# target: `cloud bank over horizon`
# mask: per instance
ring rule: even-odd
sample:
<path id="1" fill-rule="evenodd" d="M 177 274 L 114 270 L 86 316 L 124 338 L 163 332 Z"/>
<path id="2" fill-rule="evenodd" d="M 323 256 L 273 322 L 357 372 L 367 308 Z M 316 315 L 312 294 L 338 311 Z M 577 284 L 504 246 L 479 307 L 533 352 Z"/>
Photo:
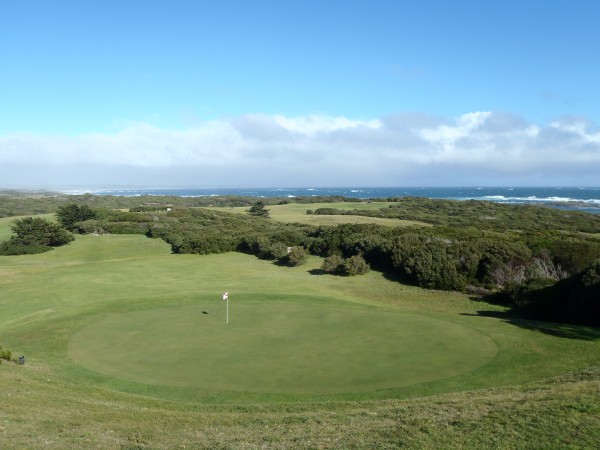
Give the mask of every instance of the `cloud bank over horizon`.
<path id="1" fill-rule="evenodd" d="M 12 133 L 0 135 L 0 187 L 34 188 L 80 186 L 193 186 L 201 187 L 346 186 L 566 185 L 600 185 L 600 127 L 591 121 L 580 117 L 564 117 L 542 126 L 531 123 L 522 117 L 510 113 L 476 111 L 451 119 L 416 113 L 400 113 L 380 118 L 361 120 L 340 116 L 314 115 L 291 117 L 280 115 L 251 114 L 207 121 L 186 129 L 166 129 L 142 122 L 132 122 L 113 134 L 92 133 L 75 136 Z"/>

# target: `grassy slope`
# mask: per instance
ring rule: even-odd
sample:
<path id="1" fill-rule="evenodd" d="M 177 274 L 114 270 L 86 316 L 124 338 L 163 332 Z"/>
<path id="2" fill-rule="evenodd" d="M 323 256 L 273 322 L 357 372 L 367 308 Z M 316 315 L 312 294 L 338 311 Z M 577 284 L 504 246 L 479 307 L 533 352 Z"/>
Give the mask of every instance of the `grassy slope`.
<path id="1" fill-rule="evenodd" d="M 478 447 L 494 444 L 499 448 L 593 447 L 600 438 L 600 370 L 591 368 L 600 361 L 599 330 L 526 321 L 509 315 L 502 308 L 473 302 L 461 294 L 427 291 L 394 283 L 375 272 L 362 277 L 346 278 L 310 275 L 307 271 L 320 265 L 319 258 L 312 258 L 307 265 L 295 269 L 277 267 L 268 262 L 235 253 L 209 256 L 171 255 L 165 243 L 140 236 L 85 236 L 68 246 L 41 255 L 0 258 L 0 343 L 18 353 L 28 355 L 26 366 L 0 365 L 0 442 L 2 447 L 95 448 L 193 447 L 202 448 L 395 448 L 403 445 L 418 448 Z M 279 396 L 171 389 L 109 378 L 84 370 L 67 357 L 69 338 L 78 330 L 106 314 L 143 308 L 193 304 L 198 295 L 218 294 L 226 284 L 231 292 L 259 292 L 265 295 L 314 295 L 358 305 L 367 305 L 459 324 L 490 336 L 499 348 L 497 356 L 483 367 L 463 375 L 395 389 L 343 396 Z"/>
<path id="2" fill-rule="evenodd" d="M 39 370 L 24 376 L 22 368 L 5 364 L 1 372 L 3 406 L 0 410 L 0 442 L 7 448 L 202 448 L 210 449 L 305 448 L 413 448 L 420 449 L 461 448 L 535 449 L 540 448 L 596 448 L 600 437 L 600 410 L 598 406 L 600 371 L 589 371 L 519 387 L 457 393 L 404 401 L 397 400 L 271 406 L 265 405 L 211 407 L 195 406 L 64 383 L 54 378 L 51 372 Z"/>

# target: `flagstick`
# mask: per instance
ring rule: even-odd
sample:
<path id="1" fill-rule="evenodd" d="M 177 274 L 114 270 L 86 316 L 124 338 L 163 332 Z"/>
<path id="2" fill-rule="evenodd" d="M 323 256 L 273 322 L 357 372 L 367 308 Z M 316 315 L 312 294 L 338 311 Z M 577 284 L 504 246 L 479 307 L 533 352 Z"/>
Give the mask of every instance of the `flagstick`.
<path id="1" fill-rule="evenodd" d="M 226 323 L 228 323 L 228 292 L 225 292 L 224 291 L 222 299 L 226 301 Z"/>

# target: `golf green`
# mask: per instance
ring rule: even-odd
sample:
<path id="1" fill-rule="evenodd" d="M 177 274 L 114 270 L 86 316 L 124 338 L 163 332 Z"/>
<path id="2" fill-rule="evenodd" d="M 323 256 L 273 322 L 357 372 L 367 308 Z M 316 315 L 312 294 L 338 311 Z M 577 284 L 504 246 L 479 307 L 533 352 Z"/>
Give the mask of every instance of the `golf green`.
<path id="1" fill-rule="evenodd" d="M 496 345 L 488 336 L 462 325 L 417 315 L 355 306 L 334 306 L 315 303 L 242 302 L 230 304 L 229 324 L 225 322 L 225 303 L 212 301 L 192 306 L 179 306 L 111 314 L 100 317 L 75 333 L 69 342 L 69 355 L 80 365 L 109 376 L 147 384 L 265 393 L 309 394 L 363 392 L 409 385 L 458 375 L 472 370 L 486 363 L 497 353 Z"/>

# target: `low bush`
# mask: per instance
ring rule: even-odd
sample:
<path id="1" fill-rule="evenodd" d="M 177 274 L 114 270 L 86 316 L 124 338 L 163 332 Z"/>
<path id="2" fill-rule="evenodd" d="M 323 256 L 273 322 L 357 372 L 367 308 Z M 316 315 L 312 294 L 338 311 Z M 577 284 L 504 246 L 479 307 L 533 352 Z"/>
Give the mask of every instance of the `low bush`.
<path id="1" fill-rule="evenodd" d="M 16 360 L 12 358 L 12 352 L 8 349 L 4 349 L 1 344 L 0 347 L 0 363 L 4 360 L 14 362 L 16 362 Z"/>
<path id="2" fill-rule="evenodd" d="M 316 215 L 342 215 L 348 212 L 347 211 L 335 208 L 319 208 L 314 211 L 315 216 Z"/>
<path id="3" fill-rule="evenodd" d="M 369 264 L 365 261 L 363 257 L 359 255 L 355 255 L 346 259 L 343 263 L 343 270 L 345 275 L 350 276 L 360 275 L 368 273 L 370 270 Z"/>
<path id="4" fill-rule="evenodd" d="M 332 274 L 342 274 L 344 270 L 344 259 L 339 255 L 335 254 L 325 258 L 321 267 L 324 272 Z"/>
<path id="5" fill-rule="evenodd" d="M 148 224 L 143 222 L 136 222 L 121 221 L 117 222 L 105 222 L 98 226 L 98 228 L 102 228 L 106 232 L 113 234 L 147 234 L 149 229 Z"/>
<path id="6" fill-rule="evenodd" d="M 69 231 L 74 231 L 78 228 L 76 223 L 93 219 L 98 219 L 100 215 L 98 211 L 91 208 L 87 205 L 79 205 L 75 203 L 70 203 L 57 209 L 56 216 L 61 225 Z"/>
<path id="7" fill-rule="evenodd" d="M 325 258 L 321 267 L 324 272 L 337 275 L 355 276 L 356 275 L 364 274 L 370 271 L 370 266 L 361 255 L 354 255 L 346 259 L 339 255 L 335 254 Z"/>
<path id="8" fill-rule="evenodd" d="M 74 238 L 72 234 L 64 228 L 57 224 L 42 218 L 36 217 L 26 217 L 17 220 L 11 225 L 11 229 L 14 235 L 9 239 L 0 243 L 0 255 L 13 255 L 36 254 L 45 252 L 55 247 L 61 246 L 71 242 Z"/>
<path id="9" fill-rule="evenodd" d="M 89 220 L 82 221 L 76 223 L 76 227 L 75 231 L 81 234 L 91 234 L 95 233 L 100 234 L 106 233 L 102 226 L 102 222 L 94 219 Z"/>
<path id="10" fill-rule="evenodd" d="M 281 242 L 276 242 L 271 245 L 270 249 L 270 253 L 273 258 L 279 260 L 283 258 L 287 255 L 288 251 L 288 246 Z"/>
<path id="11" fill-rule="evenodd" d="M 309 254 L 307 250 L 299 246 L 291 248 L 289 252 L 285 256 L 278 261 L 281 263 L 290 266 L 298 266 L 304 264 L 307 260 Z"/>
<path id="12" fill-rule="evenodd" d="M 31 244 L 23 241 L 17 238 L 12 238 L 2 242 L 0 242 L 0 255 L 7 256 L 25 255 L 32 254 L 37 254 L 46 252 L 52 249 L 52 247 L 36 244 Z"/>

